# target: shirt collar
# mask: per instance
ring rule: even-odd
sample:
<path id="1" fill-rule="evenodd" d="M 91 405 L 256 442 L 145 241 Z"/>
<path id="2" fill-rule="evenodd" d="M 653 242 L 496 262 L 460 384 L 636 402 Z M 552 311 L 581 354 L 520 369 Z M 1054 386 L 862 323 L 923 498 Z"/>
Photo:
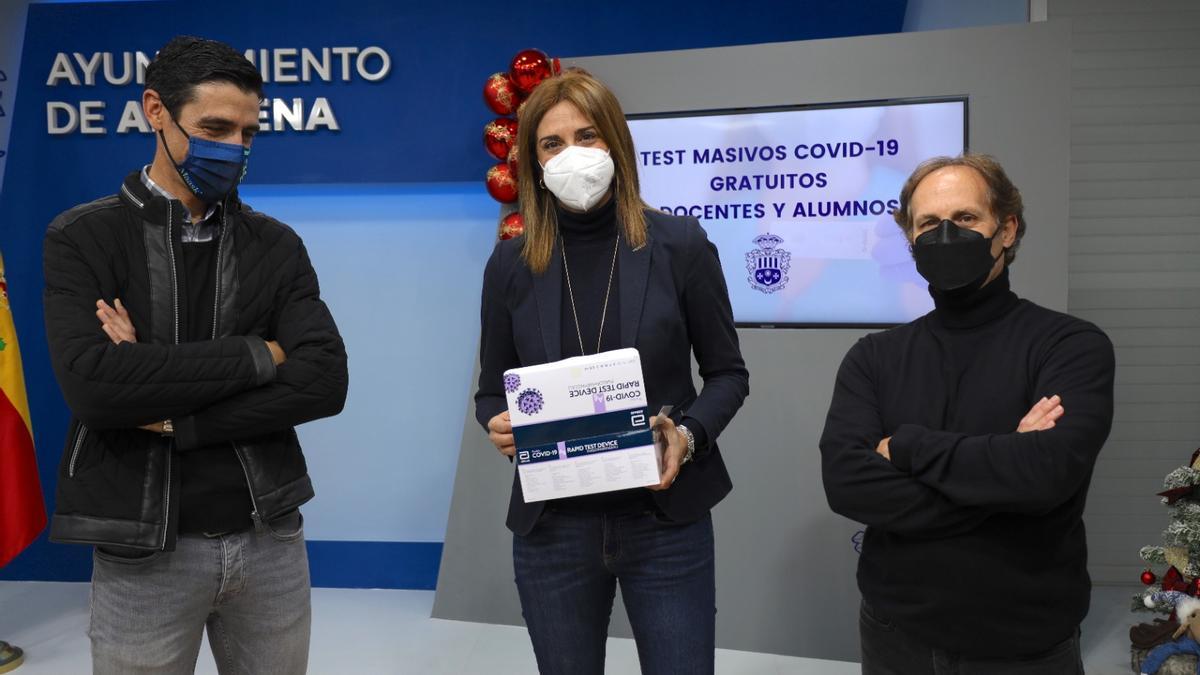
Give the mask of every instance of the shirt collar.
<path id="1" fill-rule="evenodd" d="M 209 206 L 201 221 L 184 224 L 182 232 L 182 243 L 202 243 L 211 241 L 215 238 L 217 226 L 214 217 L 220 206 L 220 202 L 215 202 Z M 176 197 L 153 180 L 149 175 L 150 165 L 146 165 L 141 172 L 141 181 L 151 193 L 169 200 L 178 201 Z"/>

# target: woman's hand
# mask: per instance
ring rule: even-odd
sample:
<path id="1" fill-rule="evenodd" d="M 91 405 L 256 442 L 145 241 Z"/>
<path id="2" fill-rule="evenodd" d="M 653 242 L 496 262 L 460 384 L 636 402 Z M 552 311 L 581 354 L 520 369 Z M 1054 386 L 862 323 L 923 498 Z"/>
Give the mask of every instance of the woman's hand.
<path id="1" fill-rule="evenodd" d="M 675 424 L 670 418 L 663 415 L 656 415 L 651 420 L 651 427 L 655 433 L 655 443 L 662 449 L 663 465 L 663 471 L 660 483 L 655 486 L 649 486 L 648 489 L 658 491 L 670 488 L 678 474 L 687 451 L 687 439 L 676 428 Z"/>
<path id="2" fill-rule="evenodd" d="M 511 458 L 515 456 L 515 445 L 509 412 L 505 411 L 491 418 L 488 423 L 489 439 L 497 448 L 501 454 Z"/>

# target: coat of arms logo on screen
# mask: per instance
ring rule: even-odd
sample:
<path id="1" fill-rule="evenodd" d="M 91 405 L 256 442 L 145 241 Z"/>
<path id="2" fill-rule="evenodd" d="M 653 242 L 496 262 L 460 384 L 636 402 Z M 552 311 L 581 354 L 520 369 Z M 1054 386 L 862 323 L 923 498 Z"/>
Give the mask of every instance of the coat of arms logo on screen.
<path id="1" fill-rule="evenodd" d="M 778 247 L 784 240 L 776 235 L 767 233 L 754 237 L 753 242 L 758 247 L 745 254 L 747 270 L 750 276 L 746 279 L 753 288 L 763 293 L 768 294 L 784 289 L 789 279 L 789 275 L 791 252 Z"/>

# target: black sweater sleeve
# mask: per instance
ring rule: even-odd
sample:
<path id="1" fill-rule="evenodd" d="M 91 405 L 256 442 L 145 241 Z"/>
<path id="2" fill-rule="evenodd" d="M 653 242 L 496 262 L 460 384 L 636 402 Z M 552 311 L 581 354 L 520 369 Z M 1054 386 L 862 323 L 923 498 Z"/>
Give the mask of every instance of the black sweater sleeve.
<path id="1" fill-rule="evenodd" d="M 297 240 L 297 247 L 291 258 L 294 267 L 290 283 L 281 295 L 273 334 L 286 356 L 285 362 L 278 366 L 276 377 L 270 383 L 236 394 L 195 410 L 193 414 L 174 420 L 178 448 L 186 450 L 226 441 L 243 440 L 292 427 L 313 420 L 338 414 L 344 406 L 348 385 L 347 358 L 343 342 L 330 311 L 320 297 L 318 280 L 304 246 Z"/>
<path id="2" fill-rule="evenodd" d="M 955 504 L 945 496 L 902 471 L 876 452 L 877 445 L 885 435 L 876 397 L 867 338 L 862 338 L 850 349 L 838 371 L 832 401 L 820 442 L 823 480 L 827 498 L 832 510 L 851 519 L 888 532 L 922 538 L 939 538 L 957 535 L 974 529 L 988 517 L 989 513 L 983 509 Z"/>
<path id="3" fill-rule="evenodd" d="M 129 428 L 173 418 L 258 385 L 275 375 L 269 359 L 264 363 L 265 342 L 261 338 L 236 336 L 209 341 L 172 345 L 124 342 L 115 345 L 103 331 L 95 312 L 97 299 L 114 300 L 103 293 L 98 275 L 72 235 L 73 227 L 56 224 L 49 229 L 44 241 L 44 312 L 51 362 L 67 403 L 73 414 L 91 429 Z"/>
<path id="4" fill-rule="evenodd" d="M 957 504 L 1008 512 L 1032 514 L 1044 513 L 1072 498 L 1091 474 L 1095 460 L 1110 431 L 1113 413 L 1114 354 L 1110 340 L 1096 328 L 1074 331 L 1056 340 L 1048 350 L 1037 373 L 1033 405 L 1039 398 L 1060 395 L 1065 412 L 1054 428 L 1044 431 L 970 436 L 949 431 L 932 430 L 916 425 L 900 425 L 890 441 L 890 451 L 896 466 Z"/>

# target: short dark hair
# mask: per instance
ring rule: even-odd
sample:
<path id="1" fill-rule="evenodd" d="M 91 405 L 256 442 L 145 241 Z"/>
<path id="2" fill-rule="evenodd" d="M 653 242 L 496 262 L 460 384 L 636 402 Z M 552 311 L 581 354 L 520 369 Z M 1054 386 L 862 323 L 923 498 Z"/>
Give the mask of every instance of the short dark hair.
<path id="1" fill-rule="evenodd" d="M 263 97 L 263 78 L 251 62 L 227 44 L 219 41 L 188 36 L 177 36 L 160 49 L 154 59 L 147 67 L 145 74 L 145 88 L 156 91 L 167 110 L 176 118 L 182 106 L 194 100 L 196 86 L 208 82 L 229 82 L 239 87 L 242 91 Z"/>
<path id="2" fill-rule="evenodd" d="M 1017 226 L 1013 245 L 1006 250 L 1006 264 L 1011 264 L 1026 230 L 1026 223 L 1023 213 L 1023 202 L 1020 192 L 1008 177 L 1005 171 L 994 157 L 981 154 L 965 153 L 955 157 L 942 156 L 926 160 L 915 169 L 901 190 L 898 207 L 893 211 L 893 218 L 910 239 L 914 225 L 911 210 L 911 199 L 918 184 L 933 172 L 946 167 L 959 166 L 974 169 L 984 180 L 987 187 L 990 209 L 1001 224 L 1010 216 L 1016 217 Z"/>

